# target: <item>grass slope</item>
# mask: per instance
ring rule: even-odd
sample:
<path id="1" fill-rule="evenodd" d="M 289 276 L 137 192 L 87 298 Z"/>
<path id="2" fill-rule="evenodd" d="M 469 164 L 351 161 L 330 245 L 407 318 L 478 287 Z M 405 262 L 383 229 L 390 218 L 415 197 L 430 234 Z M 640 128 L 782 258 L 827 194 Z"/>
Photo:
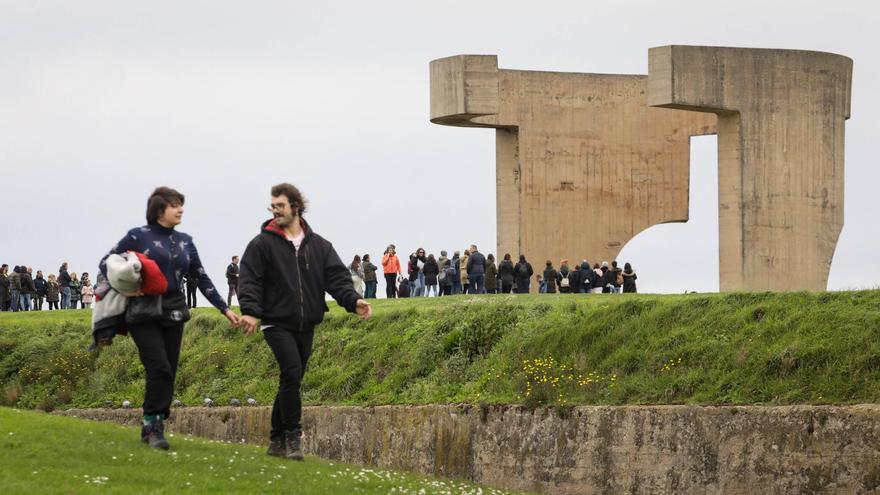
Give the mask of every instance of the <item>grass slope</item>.
<path id="1" fill-rule="evenodd" d="M 323 404 L 523 403 L 536 405 L 684 403 L 695 404 L 841 404 L 880 401 L 880 290 L 825 293 L 751 293 L 670 295 L 593 295 L 465 296 L 375 302 L 375 318 L 363 322 L 335 307 L 316 333 L 315 348 L 304 385 L 306 403 Z M 85 352 L 90 340 L 87 311 L 0 314 L 0 402 L 25 408 L 88 407 L 127 399 L 138 405 L 143 391 L 143 373 L 130 338 L 120 338 L 98 356 Z M 227 325 L 218 311 L 198 310 L 186 329 L 176 394 L 185 404 L 197 404 L 207 395 L 224 404 L 230 397 L 253 397 L 264 404 L 271 403 L 276 386 L 276 368 L 270 350 L 259 335 L 248 339 Z"/>
<path id="2" fill-rule="evenodd" d="M 171 437 L 172 451 L 157 451 L 139 443 L 139 429 L 0 407 L 0 486 L 4 494 L 71 493 L 207 493 L 266 494 L 270 493 L 333 494 L 369 493 L 430 494 L 502 494 L 507 492 L 455 481 L 416 476 L 378 469 L 368 469 L 307 457 L 305 462 L 288 461 L 267 456 L 262 448 L 241 444 L 226 444 L 184 436 Z"/>

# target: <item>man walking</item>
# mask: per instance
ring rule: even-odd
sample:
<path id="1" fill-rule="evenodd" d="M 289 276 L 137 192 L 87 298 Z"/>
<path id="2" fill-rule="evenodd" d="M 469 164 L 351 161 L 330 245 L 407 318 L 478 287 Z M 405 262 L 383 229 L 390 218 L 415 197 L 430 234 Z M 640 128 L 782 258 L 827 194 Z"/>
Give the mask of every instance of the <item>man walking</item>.
<path id="1" fill-rule="evenodd" d="M 341 260 L 330 242 L 315 233 L 302 217 L 306 204 L 299 190 L 293 185 L 285 183 L 272 187 L 269 209 L 275 217 L 264 223 L 260 233 L 247 246 L 241 261 L 239 298 L 245 335 L 250 335 L 258 329 L 262 330 L 264 338 L 272 350 L 280 369 L 280 382 L 272 410 L 270 442 L 267 454 L 297 460 L 303 460 L 301 448 L 301 384 L 311 352 L 315 327 L 322 321 L 326 307 L 324 295 L 327 291 L 341 306 L 365 319 L 371 316 L 372 308 L 353 288 L 349 270 Z"/>
<path id="2" fill-rule="evenodd" d="M 239 266 L 239 258 L 237 255 L 232 257 L 231 262 L 226 271 L 226 276 L 229 288 L 227 300 L 227 305 L 231 307 L 232 305 L 232 300 L 233 296 L 238 297 L 238 287 L 240 271 Z"/>

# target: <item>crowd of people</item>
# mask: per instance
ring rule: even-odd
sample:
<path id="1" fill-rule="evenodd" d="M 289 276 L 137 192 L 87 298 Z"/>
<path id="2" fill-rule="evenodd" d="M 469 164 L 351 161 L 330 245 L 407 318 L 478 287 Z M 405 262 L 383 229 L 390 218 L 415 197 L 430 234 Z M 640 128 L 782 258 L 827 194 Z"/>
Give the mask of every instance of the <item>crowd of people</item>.
<path id="1" fill-rule="evenodd" d="M 68 271 L 68 262 L 61 265 L 57 274 L 49 274 L 45 278 L 42 270 L 37 270 L 35 276 L 31 267 L 23 266 L 13 266 L 11 272 L 8 264 L 0 265 L 0 311 L 38 311 L 43 309 L 44 301 L 48 310 L 90 308 L 94 300 L 94 288 L 87 271 L 78 277 L 76 273 Z"/>
<path id="2" fill-rule="evenodd" d="M 386 298 L 444 296 L 460 294 L 513 293 L 529 293 L 533 278 L 541 294 L 570 293 L 635 293 L 637 276 L 629 263 L 619 268 L 617 261 L 590 264 L 586 259 L 570 268 L 568 259 L 562 259 L 557 270 L 551 260 L 547 260 L 543 270 L 537 273 L 525 255 L 520 255 L 517 262 L 513 262 L 510 254 L 506 254 L 498 264 L 493 254 L 483 255 L 474 244 L 461 252 L 455 251 L 450 259 L 446 250 L 441 250 L 439 258 L 427 253 L 420 247 L 408 257 L 405 274 L 393 244 L 387 247 L 381 260 L 382 271 L 386 284 Z M 376 298 L 379 267 L 371 262 L 369 254 L 356 255 L 348 267 L 355 290 L 366 299 Z"/>
<path id="3" fill-rule="evenodd" d="M 619 268 L 617 261 L 590 264 L 586 259 L 570 268 L 568 260 L 562 259 L 557 270 L 550 259 L 546 261 L 543 271 L 537 273 L 523 254 L 515 264 L 507 253 L 497 265 L 493 254 L 483 255 L 474 244 L 462 252 L 454 251 L 451 259 L 443 249 L 438 258 L 421 248 L 410 254 L 404 271 L 393 244 L 388 246 L 380 262 L 386 285 L 386 297 L 435 297 L 461 294 L 528 293 L 533 280 L 542 294 L 569 293 L 635 293 L 637 276 L 628 262 Z M 35 276 L 31 267 L 1 265 L 0 270 L 0 311 L 42 311 L 45 302 L 48 310 L 90 308 L 94 300 L 94 286 L 87 271 L 80 276 L 68 270 L 68 262 L 61 265 L 57 274 L 44 275 L 42 270 L 37 270 Z M 348 267 L 355 291 L 366 299 L 376 298 L 377 294 L 379 265 L 372 264 L 370 254 L 356 255 Z M 238 289 L 239 257 L 234 255 L 226 270 L 228 290 L 227 305 L 231 306 Z M 197 305 L 197 278 L 185 276 L 187 306 L 193 308 Z"/>
<path id="4" fill-rule="evenodd" d="M 13 266 L 11 272 L 8 264 L 3 264 L 0 268 L 0 311 L 42 311 L 45 302 L 47 310 L 72 309 L 83 309 L 92 307 L 95 296 L 95 289 L 88 272 L 83 272 L 79 278 L 77 273 L 68 271 L 68 262 L 64 262 L 59 269 L 58 274 L 50 274 L 44 277 L 43 270 L 37 270 L 35 276 L 31 267 L 21 266 Z M 226 276 L 228 287 L 227 304 L 231 306 L 233 297 L 237 297 L 239 270 L 239 257 L 234 255 L 226 270 Z M 187 303 L 190 308 L 195 308 L 197 304 L 197 281 L 195 277 L 185 276 Z M 102 276 L 99 272 L 98 277 Z"/>

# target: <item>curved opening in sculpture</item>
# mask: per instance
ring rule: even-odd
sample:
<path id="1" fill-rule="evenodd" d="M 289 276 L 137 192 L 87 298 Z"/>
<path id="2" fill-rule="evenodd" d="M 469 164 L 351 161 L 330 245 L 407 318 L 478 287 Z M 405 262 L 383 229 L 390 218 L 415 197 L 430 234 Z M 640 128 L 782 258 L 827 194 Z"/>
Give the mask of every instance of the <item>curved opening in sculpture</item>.
<path id="1" fill-rule="evenodd" d="M 695 136 L 691 138 L 690 157 L 689 218 L 687 223 L 667 223 L 654 225 L 641 231 L 623 246 L 617 258 L 619 264 L 630 262 L 638 275 L 639 292 L 680 293 L 687 291 L 716 292 L 720 288 L 719 273 L 718 208 L 718 185 L 717 136 Z"/>

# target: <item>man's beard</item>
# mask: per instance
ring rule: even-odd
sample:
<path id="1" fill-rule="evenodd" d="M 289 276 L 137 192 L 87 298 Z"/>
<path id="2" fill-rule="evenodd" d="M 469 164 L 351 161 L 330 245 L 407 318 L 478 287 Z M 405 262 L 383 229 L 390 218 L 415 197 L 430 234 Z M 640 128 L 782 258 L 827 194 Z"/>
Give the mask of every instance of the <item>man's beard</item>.
<path id="1" fill-rule="evenodd" d="M 285 215 L 281 214 L 275 216 L 275 220 L 276 224 L 280 227 L 285 228 L 293 224 L 294 218 L 292 215 Z"/>

